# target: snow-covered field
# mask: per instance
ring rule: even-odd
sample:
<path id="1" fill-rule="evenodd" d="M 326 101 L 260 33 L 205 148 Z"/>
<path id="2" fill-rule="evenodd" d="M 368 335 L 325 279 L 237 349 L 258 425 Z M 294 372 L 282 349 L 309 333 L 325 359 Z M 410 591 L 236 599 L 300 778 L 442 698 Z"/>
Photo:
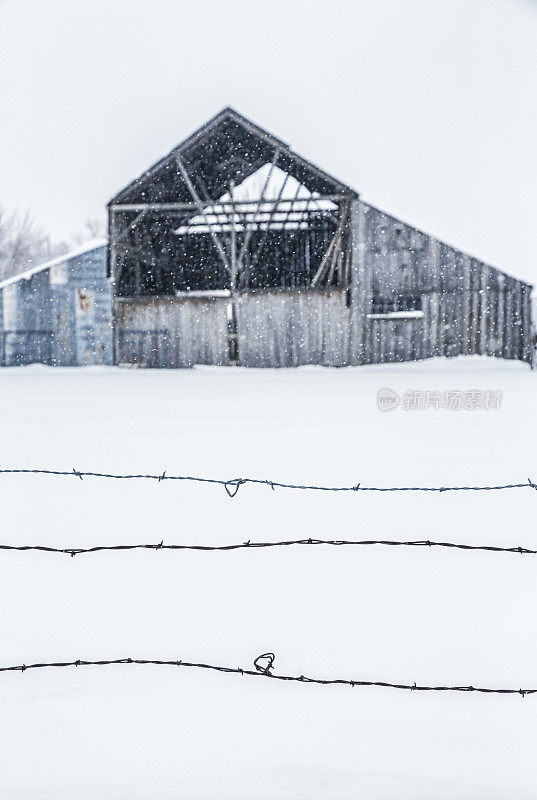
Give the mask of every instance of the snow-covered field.
<path id="1" fill-rule="evenodd" d="M 0 796 L 9 800 L 356 800 L 528 800 L 536 796 L 537 697 L 416 693 L 370 688 L 326 687 L 163 667 L 118 666 L 0 674 Z M 321 547 L 207 553 L 154 551 L 77 556 L 6 552 L 0 556 L 0 663 L 130 657 L 180 659 L 246 667 L 263 651 L 275 651 L 277 673 L 391 681 L 523 687 L 537 686 L 537 557 L 449 550 Z M 480 358 L 339 370 L 311 368 L 284 371 L 201 368 L 190 371 L 142 371 L 99 368 L 55 370 L 42 367 L 3 369 L 0 374 L 0 466 L 185 474 L 225 478 L 249 476 L 301 483 L 384 485 L 483 484 L 537 480 L 537 376 L 524 365 Z M 0 475 L 1 542 L 70 546 L 134 542 L 218 543 L 300 537 L 339 538 L 426 538 L 536 547 L 537 494 L 529 488 L 493 493 L 398 494 L 297 492 L 245 485 L 232 500 L 221 487 L 181 483 Z M 502 389 L 503 405 L 500 411 L 377 411 L 376 392 L 380 389 Z"/>

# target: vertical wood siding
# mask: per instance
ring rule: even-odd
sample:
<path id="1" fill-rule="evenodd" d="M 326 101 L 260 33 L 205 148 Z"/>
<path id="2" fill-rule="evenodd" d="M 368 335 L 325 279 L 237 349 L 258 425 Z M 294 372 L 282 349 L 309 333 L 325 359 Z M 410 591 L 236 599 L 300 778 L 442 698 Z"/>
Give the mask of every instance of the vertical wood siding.
<path id="1" fill-rule="evenodd" d="M 352 210 L 351 221 L 353 236 L 360 243 L 353 253 L 352 323 L 351 350 L 349 356 L 351 363 L 376 363 L 442 356 L 481 354 L 532 362 L 531 286 L 479 261 L 361 201 L 356 201 Z M 390 298 L 409 295 L 421 298 L 423 319 L 368 319 L 373 297 Z"/>
<path id="2" fill-rule="evenodd" d="M 289 367 L 310 364 L 317 364 L 329 366 L 342 366 L 348 363 L 349 321 L 350 317 L 346 302 L 346 293 L 343 289 L 330 291 L 267 291 L 240 295 L 237 302 L 237 314 L 239 345 L 239 363 L 244 366 L 255 367 Z"/>
<path id="3" fill-rule="evenodd" d="M 228 362 L 227 298 L 174 298 L 159 297 L 143 300 L 115 301 L 116 327 L 116 346 L 117 362 L 152 367 L 188 367 L 198 364 L 224 365 Z"/>

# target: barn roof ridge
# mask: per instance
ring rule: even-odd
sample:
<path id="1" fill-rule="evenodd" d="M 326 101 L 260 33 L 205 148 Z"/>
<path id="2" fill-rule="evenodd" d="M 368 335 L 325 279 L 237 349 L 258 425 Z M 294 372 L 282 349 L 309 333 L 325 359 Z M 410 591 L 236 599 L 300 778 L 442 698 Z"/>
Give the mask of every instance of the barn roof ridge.
<path id="1" fill-rule="evenodd" d="M 291 159 L 332 185 L 336 191 L 346 193 L 358 197 L 359 193 L 354 189 L 341 181 L 292 149 L 290 145 L 264 128 L 243 115 L 231 106 L 226 106 L 173 148 L 165 155 L 113 196 L 107 205 L 109 206 L 120 201 L 123 197 L 142 185 L 164 167 L 175 157 L 182 154 L 226 120 L 231 119 L 251 133 L 282 151 Z"/>

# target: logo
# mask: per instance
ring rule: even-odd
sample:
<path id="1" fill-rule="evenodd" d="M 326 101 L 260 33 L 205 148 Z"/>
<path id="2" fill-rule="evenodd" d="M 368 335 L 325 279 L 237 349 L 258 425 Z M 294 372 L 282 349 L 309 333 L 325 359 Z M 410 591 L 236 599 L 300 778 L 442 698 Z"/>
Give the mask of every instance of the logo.
<path id="1" fill-rule="evenodd" d="M 387 388 L 381 388 L 377 394 L 377 405 L 380 411 L 387 412 L 396 409 L 400 403 L 400 397 L 394 390 Z"/>

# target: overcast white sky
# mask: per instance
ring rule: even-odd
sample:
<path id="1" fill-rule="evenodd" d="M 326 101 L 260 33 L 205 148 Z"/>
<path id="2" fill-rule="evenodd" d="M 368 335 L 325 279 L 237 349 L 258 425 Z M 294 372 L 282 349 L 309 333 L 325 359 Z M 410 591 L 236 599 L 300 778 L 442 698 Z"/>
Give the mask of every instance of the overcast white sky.
<path id="1" fill-rule="evenodd" d="M 270 0 L 202 0 L 0 0 L 0 202 L 7 206 L 31 207 L 37 220 L 56 237 L 65 238 L 81 229 L 86 219 L 99 216 L 112 195 L 225 105 L 232 105 L 285 140 L 297 150 L 360 191 L 362 198 L 512 273 L 537 283 L 537 0 Z"/>

